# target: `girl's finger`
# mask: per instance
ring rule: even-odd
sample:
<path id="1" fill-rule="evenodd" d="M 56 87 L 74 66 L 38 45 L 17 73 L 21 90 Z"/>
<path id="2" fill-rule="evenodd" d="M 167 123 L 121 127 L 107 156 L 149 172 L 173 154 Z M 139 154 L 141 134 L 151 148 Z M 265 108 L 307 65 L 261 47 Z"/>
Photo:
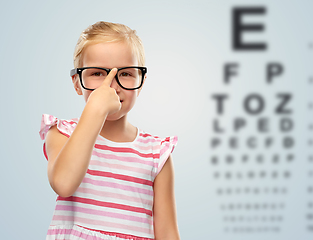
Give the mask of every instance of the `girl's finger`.
<path id="1" fill-rule="evenodd" d="M 110 86 L 117 72 L 117 68 L 113 68 L 104 80 L 102 84 L 103 85 Z"/>

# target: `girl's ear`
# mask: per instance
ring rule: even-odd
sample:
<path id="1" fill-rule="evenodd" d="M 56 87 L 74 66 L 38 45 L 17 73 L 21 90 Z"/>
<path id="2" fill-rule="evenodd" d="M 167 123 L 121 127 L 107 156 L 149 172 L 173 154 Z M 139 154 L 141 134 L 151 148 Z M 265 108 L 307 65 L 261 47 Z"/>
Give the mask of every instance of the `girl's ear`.
<path id="1" fill-rule="evenodd" d="M 81 86 L 80 85 L 79 78 L 77 74 L 76 74 L 72 76 L 72 81 L 75 89 L 78 95 L 83 95 L 82 92 Z"/>
<path id="2" fill-rule="evenodd" d="M 142 86 L 138 89 L 137 96 L 138 97 L 140 92 L 141 92 L 143 86 L 146 80 L 147 76 L 147 74 L 145 74 Z"/>

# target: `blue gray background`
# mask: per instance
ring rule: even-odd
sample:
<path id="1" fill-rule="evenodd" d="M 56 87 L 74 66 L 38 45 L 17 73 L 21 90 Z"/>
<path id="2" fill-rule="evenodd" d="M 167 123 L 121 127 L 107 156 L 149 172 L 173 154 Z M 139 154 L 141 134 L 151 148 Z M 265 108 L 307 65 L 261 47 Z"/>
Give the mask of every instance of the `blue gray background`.
<path id="1" fill-rule="evenodd" d="M 42 151 L 43 142 L 39 136 L 41 114 L 48 113 L 62 119 L 79 117 L 85 105 L 83 98 L 75 93 L 69 73 L 73 66 L 72 59 L 75 44 L 82 30 L 100 20 L 122 23 L 136 30 L 145 45 L 148 78 L 134 108 L 128 117 L 132 123 L 150 133 L 162 136 L 178 135 L 179 142 L 173 153 L 175 172 L 175 188 L 178 222 L 181 239 L 276 239 L 312 239 L 313 232 L 306 229 L 313 221 L 305 217 L 312 209 L 308 209 L 307 203 L 313 200 L 313 194 L 309 195 L 306 190 L 313 180 L 307 174 L 312 165 L 308 164 L 307 156 L 313 153 L 311 147 L 306 144 L 313 137 L 307 126 L 313 122 L 312 110 L 308 110 L 308 104 L 313 101 L 312 93 L 313 84 L 309 85 L 309 79 L 313 74 L 312 66 L 313 50 L 310 45 L 313 40 L 313 2 L 308 0 L 270 1 L 156 1 L 7 1 L 0 4 L 0 30 L 1 124 L 0 225 L 1 239 L 44 239 L 53 214 L 56 196 L 49 184 L 47 176 L 47 163 Z M 262 116 L 270 118 L 273 125 L 270 135 L 282 138 L 275 125 L 278 119 L 273 114 L 273 109 L 276 105 L 275 94 L 282 91 L 294 93 L 290 106 L 293 110 L 292 118 L 296 124 L 292 134 L 297 143 L 291 152 L 297 156 L 292 165 L 278 167 L 292 171 L 292 178 L 280 184 L 289 189 L 283 200 L 286 206 L 283 212 L 284 220 L 280 225 L 280 233 L 235 233 L 226 231 L 220 204 L 226 201 L 215 193 L 219 186 L 227 187 L 231 183 L 218 181 L 212 178 L 213 167 L 210 163 L 210 157 L 215 154 L 240 154 L 248 151 L 244 146 L 234 153 L 226 147 L 213 154 L 208 143 L 213 136 L 211 120 L 216 117 L 215 105 L 211 98 L 213 93 L 230 93 L 231 99 L 221 120 L 230 127 L 235 116 L 244 116 L 252 127 L 245 130 L 241 137 L 258 134 L 253 126 L 256 120 L 245 115 L 240 103 L 248 93 L 257 92 L 266 98 L 267 104 Z M 266 27 L 264 33 L 244 36 L 247 41 L 266 41 L 269 46 L 267 51 L 260 53 L 235 53 L 231 47 L 231 9 L 235 6 L 266 6 L 267 13 L 258 17 L 245 17 L 244 22 L 262 22 Z M 284 64 L 284 77 L 269 86 L 265 84 L 265 65 L 273 60 Z M 225 86 L 222 82 L 224 63 L 234 61 L 240 63 L 240 74 L 230 85 Z M 234 135 L 230 129 L 224 134 L 225 138 Z M 276 145 L 273 150 L 283 154 L 281 147 Z M 226 199 L 244 202 L 244 197 Z M 239 163 L 234 169 L 245 171 Z M 267 151 L 259 146 L 258 152 Z"/>

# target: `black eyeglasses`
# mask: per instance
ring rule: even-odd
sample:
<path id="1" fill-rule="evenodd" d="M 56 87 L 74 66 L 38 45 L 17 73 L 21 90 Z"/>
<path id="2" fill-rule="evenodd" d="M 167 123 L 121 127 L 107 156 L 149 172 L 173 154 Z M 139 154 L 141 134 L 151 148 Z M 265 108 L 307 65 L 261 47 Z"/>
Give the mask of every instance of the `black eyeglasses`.
<path id="1" fill-rule="evenodd" d="M 118 68 L 115 78 L 119 86 L 124 89 L 129 90 L 133 90 L 138 89 L 142 86 L 145 74 L 147 73 L 147 67 L 131 66 L 129 67 Z M 101 85 L 103 81 L 107 76 L 112 69 L 103 68 L 97 67 L 85 67 L 83 68 L 78 68 L 70 70 L 70 75 L 71 77 L 76 74 L 80 75 L 79 76 L 82 87 L 87 90 L 94 90 Z"/>

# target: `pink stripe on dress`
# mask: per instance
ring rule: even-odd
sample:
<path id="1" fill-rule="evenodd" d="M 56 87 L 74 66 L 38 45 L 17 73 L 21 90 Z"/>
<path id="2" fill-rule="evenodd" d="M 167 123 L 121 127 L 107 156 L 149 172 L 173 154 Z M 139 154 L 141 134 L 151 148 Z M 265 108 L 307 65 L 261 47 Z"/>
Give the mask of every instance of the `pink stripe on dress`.
<path id="1" fill-rule="evenodd" d="M 132 153 L 144 158 L 154 158 L 158 159 L 159 158 L 159 154 L 147 153 L 149 154 L 141 153 L 131 148 L 114 147 L 106 146 L 108 145 L 95 144 L 94 147 L 98 149 L 112 151 L 112 152 L 125 153 Z"/>
<path id="2" fill-rule="evenodd" d="M 160 141 L 159 140 L 152 138 L 140 138 L 136 140 L 139 142 L 144 143 L 146 143 L 144 144 L 152 142 L 153 143 Z"/>
<path id="3" fill-rule="evenodd" d="M 89 183 L 94 185 L 107 187 L 114 188 L 118 188 L 126 191 L 135 192 L 141 193 L 153 196 L 153 191 L 136 187 L 129 186 L 121 184 L 116 183 L 108 182 L 97 180 L 95 180 L 85 177 L 82 182 L 85 183 Z"/>
<path id="4" fill-rule="evenodd" d="M 107 162 L 95 160 L 90 160 L 89 166 L 99 166 L 109 168 L 111 169 L 124 170 L 136 173 L 144 174 L 148 176 L 152 175 L 151 174 L 151 170 L 147 170 L 142 168 L 136 167 L 132 167 L 119 164 L 112 164 Z"/>
<path id="5" fill-rule="evenodd" d="M 159 137 L 151 135 L 152 134 L 145 133 L 141 133 L 138 135 L 144 138 L 148 138 L 149 137 L 157 139 L 159 139 Z"/>
<path id="6" fill-rule="evenodd" d="M 94 176 L 99 176 L 104 177 L 117 179 L 132 182 L 142 184 L 142 185 L 153 186 L 153 182 L 148 180 L 134 177 L 121 174 L 117 174 L 109 172 L 94 170 L 87 169 L 87 173 Z"/>
<path id="7" fill-rule="evenodd" d="M 142 203 L 148 206 L 152 206 L 153 205 L 153 201 L 142 198 L 139 198 L 121 194 L 104 191 L 99 191 L 92 189 L 85 188 L 79 187 L 76 191 L 76 192 L 92 194 L 97 196 L 101 196 L 101 197 L 105 196 L 109 198 L 111 198 L 125 200 L 138 203 Z"/>
<path id="8" fill-rule="evenodd" d="M 138 149 L 142 151 L 146 151 L 151 150 L 152 147 L 155 151 L 158 149 L 159 149 L 159 145 L 153 145 L 155 146 L 148 145 L 144 146 L 141 144 L 137 144 L 139 143 L 135 144 L 134 143 L 134 148 Z"/>
<path id="9" fill-rule="evenodd" d="M 56 120 L 57 118 L 56 119 L 53 115 L 49 115 L 48 119 L 49 119 L 50 122 L 52 122 Z"/>
<path id="10" fill-rule="evenodd" d="M 107 159 L 117 160 L 125 162 L 139 163 L 151 166 L 156 166 L 154 162 L 152 161 L 139 159 L 135 157 L 123 156 L 118 156 L 111 154 L 101 153 L 94 150 L 92 153 L 92 155 L 102 158 Z"/>
<path id="11" fill-rule="evenodd" d="M 64 198 L 65 197 L 58 196 L 57 200 L 60 201 L 65 201 L 78 202 L 82 203 L 87 204 L 104 207 L 110 208 L 114 208 L 133 212 L 144 213 L 150 216 L 152 216 L 152 212 L 153 211 L 142 208 L 130 206 L 122 204 L 113 203 L 109 202 L 105 202 L 91 199 L 78 197 L 72 196 Z"/>
<path id="12" fill-rule="evenodd" d="M 110 212 L 81 207 L 64 205 L 57 205 L 55 209 L 56 210 L 65 211 L 78 212 L 88 214 L 98 215 L 101 216 L 114 218 L 119 219 L 132 221 L 144 223 L 152 225 L 154 223 L 153 222 L 150 217 L 150 219 L 139 217 L 123 214 Z"/>

